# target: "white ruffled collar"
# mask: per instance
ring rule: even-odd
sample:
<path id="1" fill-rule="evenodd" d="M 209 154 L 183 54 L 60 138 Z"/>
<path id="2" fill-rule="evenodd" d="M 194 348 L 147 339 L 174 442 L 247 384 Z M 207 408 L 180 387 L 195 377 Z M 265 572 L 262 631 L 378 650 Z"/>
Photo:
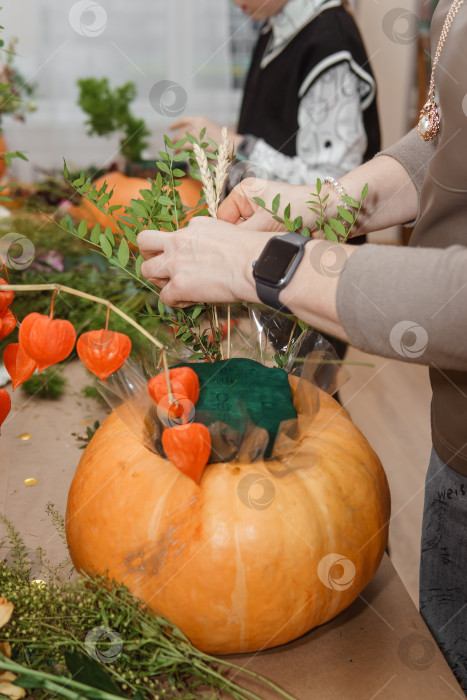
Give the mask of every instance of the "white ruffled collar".
<path id="1" fill-rule="evenodd" d="M 341 4 L 340 0 L 289 0 L 282 11 L 268 20 L 263 31 L 268 31 L 272 28 L 272 39 L 267 52 L 275 51 L 287 44 L 292 37 L 304 26 L 310 22 L 321 10 L 324 5 L 334 6 Z"/>

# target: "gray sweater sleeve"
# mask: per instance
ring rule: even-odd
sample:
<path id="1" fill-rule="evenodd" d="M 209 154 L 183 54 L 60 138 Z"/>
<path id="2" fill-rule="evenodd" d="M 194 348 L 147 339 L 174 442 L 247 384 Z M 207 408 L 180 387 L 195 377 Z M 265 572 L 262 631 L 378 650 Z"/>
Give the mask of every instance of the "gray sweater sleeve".
<path id="1" fill-rule="evenodd" d="M 467 248 L 457 245 L 445 249 L 423 248 L 406 248 L 376 245 L 366 245 L 357 249 L 350 257 L 342 273 L 337 292 L 337 310 L 339 319 L 352 344 L 365 351 L 391 358 L 425 364 L 434 364 L 443 369 L 467 370 Z"/>
<path id="2" fill-rule="evenodd" d="M 436 150 L 437 139 L 426 142 L 420 138 L 417 128 L 415 127 L 396 143 L 383 151 L 377 154 L 376 158 L 381 155 L 386 155 L 394 158 L 405 168 L 417 191 L 419 204 L 422 184 L 428 170 L 429 163 Z M 419 210 L 416 219 L 405 225 L 412 226 L 417 222 L 420 214 L 420 208 Z"/>

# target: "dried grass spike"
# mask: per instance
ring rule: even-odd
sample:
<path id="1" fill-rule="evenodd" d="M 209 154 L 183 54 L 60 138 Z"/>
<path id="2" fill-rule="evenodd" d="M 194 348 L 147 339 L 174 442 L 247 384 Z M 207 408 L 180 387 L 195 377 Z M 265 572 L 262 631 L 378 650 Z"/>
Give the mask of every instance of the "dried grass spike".
<path id="1" fill-rule="evenodd" d="M 216 207 L 216 212 L 219 203 L 225 181 L 227 176 L 228 168 L 231 158 L 229 154 L 229 141 L 227 133 L 227 127 L 224 126 L 221 131 L 221 142 L 219 146 L 218 153 L 217 164 L 215 170 Z"/>
<path id="2" fill-rule="evenodd" d="M 203 188 L 209 213 L 213 218 L 217 218 L 217 210 L 216 195 L 213 182 L 206 155 L 203 149 L 198 144 L 194 144 L 193 148 L 196 160 L 200 169 L 200 175 Z"/>

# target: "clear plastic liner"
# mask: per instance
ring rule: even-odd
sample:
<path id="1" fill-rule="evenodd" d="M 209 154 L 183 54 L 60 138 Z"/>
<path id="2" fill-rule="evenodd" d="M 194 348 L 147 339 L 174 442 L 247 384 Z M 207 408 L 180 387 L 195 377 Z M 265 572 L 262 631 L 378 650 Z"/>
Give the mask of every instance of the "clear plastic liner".
<path id="1" fill-rule="evenodd" d="M 98 389 L 102 396 L 133 433 L 147 448 L 156 453 L 161 451 L 156 447 L 160 442 L 162 430 L 160 422 L 156 420 L 157 414 L 155 405 L 148 393 L 147 384 L 148 378 L 144 375 L 141 367 L 131 360 L 127 360 L 122 367 L 104 382 L 98 381 Z"/>
<path id="2" fill-rule="evenodd" d="M 272 473 L 280 477 L 304 465 L 305 458 L 309 467 L 310 457 L 301 455 L 300 443 L 320 408 L 319 389 L 333 395 L 347 379 L 347 373 L 343 368 L 332 345 L 317 331 L 301 328 L 294 320 L 281 314 L 251 305 L 238 305 L 230 312 L 230 353 L 227 347 L 227 331 L 224 335 L 222 359 L 241 357 L 255 360 L 266 366 L 274 366 L 277 355 L 290 378 L 297 418 L 284 421 L 280 424 L 273 446 L 271 457 L 266 460 Z M 155 453 L 165 457 L 161 440 L 163 430 L 167 425 L 150 396 L 147 387 L 147 379 L 162 371 L 159 352 L 155 349 L 143 366 L 127 360 L 121 369 L 98 386 L 102 395 L 140 442 Z M 193 419 L 207 424 L 211 434 L 212 448 L 209 462 L 229 461 L 252 462 L 264 459 L 269 440 L 268 431 L 254 424 L 246 415 L 244 434 L 215 418 L 215 413 L 204 416 L 198 410 Z M 167 344 L 169 366 L 187 362 L 186 348 L 171 335 Z M 226 329 L 227 317 L 226 307 L 218 306 L 217 311 L 219 327 Z"/>

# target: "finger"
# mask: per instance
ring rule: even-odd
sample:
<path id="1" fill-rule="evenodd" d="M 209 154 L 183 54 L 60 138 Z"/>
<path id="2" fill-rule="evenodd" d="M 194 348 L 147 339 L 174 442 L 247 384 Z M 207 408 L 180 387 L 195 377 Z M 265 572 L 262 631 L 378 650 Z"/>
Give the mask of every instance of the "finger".
<path id="1" fill-rule="evenodd" d="M 163 262 L 160 262 L 162 256 L 154 257 L 142 263 L 141 268 L 141 275 L 158 287 L 163 287 L 167 285 L 170 280 L 170 274 Z"/>
<path id="2" fill-rule="evenodd" d="M 244 220 L 250 218 L 254 213 L 256 208 L 248 197 L 241 188 L 241 183 L 237 185 L 223 202 L 219 206 L 217 214 L 217 218 L 233 224 L 240 224 Z"/>
<path id="3" fill-rule="evenodd" d="M 178 129 L 184 129 L 185 127 L 186 126 L 191 124 L 191 120 L 187 118 L 183 118 L 173 123 L 169 126 L 169 129 L 173 130 Z"/>
<path id="4" fill-rule="evenodd" d="M 199 302 L 191 301 L 184 301 L 179 299 L 179 296 L 174 294 L 172 287 L 168 281 L 164 286 L 160 293 L 159 297 L 162 303 L 168 306 L 173 307 L 183 308 L 188 307 L 194 305 Z"/>
<path id="5" fill-rule="evenodd" d="M 140 252 L 144 259 L 148 259 L 158 255 L 164 252 L 164 243 L 167 236 L 166 232 L 151 230 L 144 230 L 137 235 L 137 244 Z"/>

